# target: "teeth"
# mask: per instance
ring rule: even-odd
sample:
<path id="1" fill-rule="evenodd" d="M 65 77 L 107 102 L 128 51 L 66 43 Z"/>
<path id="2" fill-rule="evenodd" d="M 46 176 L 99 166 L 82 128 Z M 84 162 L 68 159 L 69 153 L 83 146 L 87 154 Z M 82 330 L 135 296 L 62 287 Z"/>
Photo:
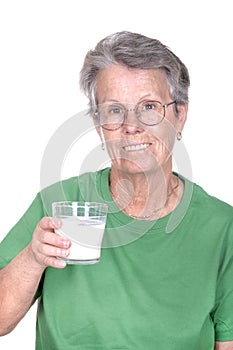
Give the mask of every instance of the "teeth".
<path id="1" fill-rule="evenodd" d="M 141 144 L 135 145 L 125 146 L 124 149 L 126 151 L 134 151 L 141 150 L 146 148 L 151 144 L 146 143 L 145 144 Z"/>

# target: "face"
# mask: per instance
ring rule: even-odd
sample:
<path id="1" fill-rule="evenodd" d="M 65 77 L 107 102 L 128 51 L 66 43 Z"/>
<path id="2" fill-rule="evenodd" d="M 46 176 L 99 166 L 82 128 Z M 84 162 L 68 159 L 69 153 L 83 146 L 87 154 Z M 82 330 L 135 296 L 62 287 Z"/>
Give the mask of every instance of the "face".
<path id="1" fill-rule="evenodd" d="M 174 105 L 167 106 L 165 118 L 159 124 L 152 126 L 148 126 L 141 123 L 133 109 L 138 103 L 155 100 L 165 104 L 172 102 L 168 88 L 165 74 L 162 70 L 132 69 L 119 65 L 113 65 L 100 71 L 97 77 L 97 99 L 98 105 L 117 103 L 123 105 L 128 109 L 127 116 L 124 123 L 119 129 L 112 131 L 104 130 L 97 126 L 97 131 L 105 143 L 112 162 L 112 169 L 123 172 L 130 173 L 154 172 L 162 168 L 164 172 L 166 168 L 171 165 L 171 154 L 174 144 L 177 132 L 181 132 L 185 123 L 187 111 L 187 106 L 178 106 L 178 116 L 174 110 Z"/>

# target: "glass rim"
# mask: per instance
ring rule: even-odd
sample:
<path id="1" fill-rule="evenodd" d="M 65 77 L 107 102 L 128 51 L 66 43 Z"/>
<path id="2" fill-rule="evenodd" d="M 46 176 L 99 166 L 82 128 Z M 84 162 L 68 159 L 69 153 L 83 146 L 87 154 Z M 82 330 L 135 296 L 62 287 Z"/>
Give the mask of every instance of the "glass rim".
<path id="1" fill-rule="evenodd" d="M 108 208 L 108 205 L 105 203 L 98 202 L 84 201 L 60 201 L 56 202 L 53 202 L 52 205 L 54 207 L 64 207 L 62 206 L 72 207 L 74 206 L 82 208 L 89 207 L 89 208 L 92 207 L 92 208 L 94 207 L 98 208 L 99 207 L 103 207 Z"/>

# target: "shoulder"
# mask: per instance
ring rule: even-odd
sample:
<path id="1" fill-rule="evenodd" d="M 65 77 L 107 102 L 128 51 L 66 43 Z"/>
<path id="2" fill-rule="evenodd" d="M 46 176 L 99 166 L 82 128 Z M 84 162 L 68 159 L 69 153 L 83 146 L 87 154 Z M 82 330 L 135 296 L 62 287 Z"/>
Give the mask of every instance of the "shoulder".
<path id="1" fill-rule="evenodd" d="M 199 206 L 200 210 L 202 210 L 209 214 L 213 217 L 213 216 L 229 218 L 233 219 L 233 207 L 229 204 L 223 201 L 208 193 L 200 186 L 194 183 L 193 190 L 193 204 L 198 208 Z"/>
<path id="2" fill-rule="evenodd" d="M 194 183 L 193 182 L 193 187 L 192 198 L 190 203 L 189 212 L 189 220 L 197 227 L 201 228 L 201 231 L 211 234 L 212 239 L 215 233 L 218 238 L 219 235 L 224 236 L 226 235 L 233 238 L 233 207 L 229 204 L 213 196 L 208 193 L 200 186 Z"/>

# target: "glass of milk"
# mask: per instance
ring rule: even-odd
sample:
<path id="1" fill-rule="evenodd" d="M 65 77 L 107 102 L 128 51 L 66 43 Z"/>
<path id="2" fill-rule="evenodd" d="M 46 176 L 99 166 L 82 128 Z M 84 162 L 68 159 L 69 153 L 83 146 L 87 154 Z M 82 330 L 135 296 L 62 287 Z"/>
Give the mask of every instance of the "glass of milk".
<path id="1" fill-rule="evenodd" d="M 101 246 L 103 238 L 107 215 L 108 208 L 106 204 L 93 202 L 81 202 L 65 201 L 63 202 L 56 202 L 52 203 L 53 216 L 59 218 L 62 222 L 62 227 L 54 231 L 55 232 L 71 240 L 70 255 L 66 258 L 59 258 L 64 260 L 69 264 L 76 264 L 81 265 L 94 264 L 100 261 L 101 251 Z"/>

